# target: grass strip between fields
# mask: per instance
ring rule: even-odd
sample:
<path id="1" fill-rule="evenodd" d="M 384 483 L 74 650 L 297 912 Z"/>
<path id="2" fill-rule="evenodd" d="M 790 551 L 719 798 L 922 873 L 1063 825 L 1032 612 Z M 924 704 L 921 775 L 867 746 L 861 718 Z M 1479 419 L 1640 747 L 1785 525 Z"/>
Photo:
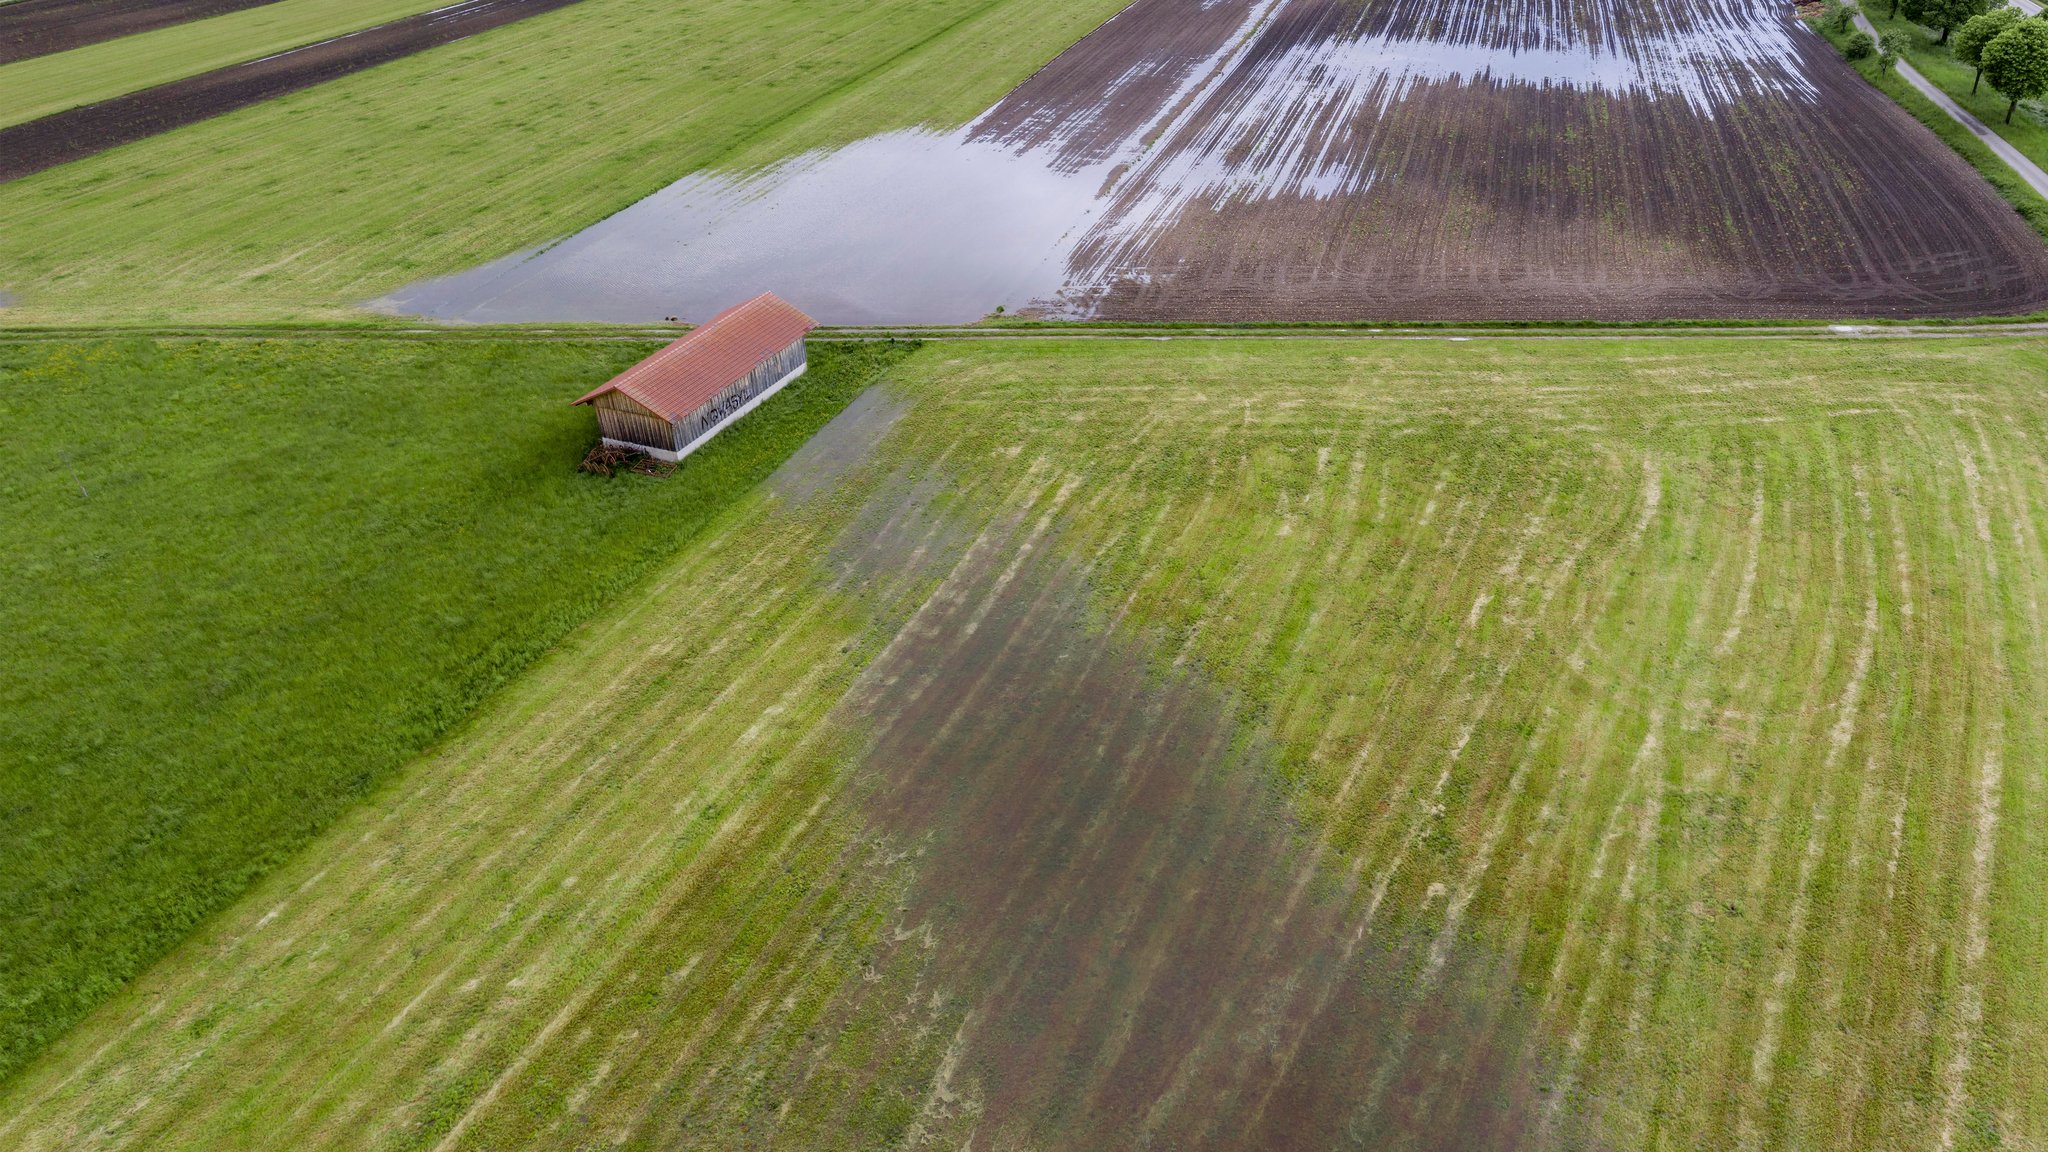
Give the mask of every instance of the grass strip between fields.
<path id="1" fill-rule="evenodd" d="M 167 344 L 133 340 L 0 346 L 0 546 L 12 559 L 0 575 L 0 629 L 11 638 L 0 676 L 0 1042 L 1 1079 L 442 734 L 577 624 L 642 579 L 768 473 L 911 345 L 821 346 L 809 373 L 665 478 L 582 476 L 574 466 L 594 435 L 589 414 L 566 403 L 656 344 L 365 343 Z"/>
<path id="2" fill-rule="evenodd" d="M 0 128 L 236 64 L 261 58 L 445 5 L 450 0 L 279 0 L 275 3 L 0 66 Z"/>

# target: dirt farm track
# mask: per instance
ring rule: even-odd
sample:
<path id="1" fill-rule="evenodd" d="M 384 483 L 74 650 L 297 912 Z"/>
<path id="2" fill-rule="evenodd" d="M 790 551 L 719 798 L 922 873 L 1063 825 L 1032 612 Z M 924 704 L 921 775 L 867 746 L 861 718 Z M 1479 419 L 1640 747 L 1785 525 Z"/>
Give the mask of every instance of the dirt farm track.
<path id="1" fill-rule="evenodd" d="M 1101 219 L 1069 256 L 1069 293 L 1103 318 L 1391 318 L 1883 315 L 1950 315 L 2023 310 L 2048 302 L 2048 255 L 2025 225 L 1960 158 L 1849 69 L 1783 5 L 1757 0 L 1608 0 L 1595 4 L 1321 0 L 1141 0 L 1007 98 L 976 127 L 980 136 L 1051 151 L 1068 165 L 1111 153 L 1133 137 L 1155 143 L 1113 189 Z"/>

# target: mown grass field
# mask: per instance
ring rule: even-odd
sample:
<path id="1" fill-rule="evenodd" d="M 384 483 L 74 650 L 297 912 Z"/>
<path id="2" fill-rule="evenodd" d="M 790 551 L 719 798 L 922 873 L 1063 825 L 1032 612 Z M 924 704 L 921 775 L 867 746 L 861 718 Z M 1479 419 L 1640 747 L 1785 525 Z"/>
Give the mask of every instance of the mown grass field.
<path id="1" fill-rule="evenodd" d="M 0 1075 L 11 1070 L 330 822 L 620 589 L 630 587 L 824 422 L 895 353 L 886 346 L 823 350 L 812 373 L 672 479 L 595 478 L 574 470 L 595 429 L 588 413 L 566 402 L 652 349 L 646 344 L 336 341 L 169 343 L 121 341 L 0 344 L 0 545 L 11 559 L 0 576 L 0 629 L 10 638 L 0 672 Z"/>
<path id="2" fill-rule="evenodd" d="M 592 0 L 326 85 L 0 186 L 0 288 L 16 297 L 9 322 L 203 318 L 213 321 L 338 315 L 419 277 L 455 271 L 575 231 L 706 165 L 752 165 L 894 127 L 962 123 L 1121 6 L 1116 0 L 712 0 L 680 6 L 660 0 Z"/>
<path id="3" fill-rule="evenodd" d="M 927 346 L 710 528 L 642 594 L 594 619 L 452 740 L 339 823 L 0 1090 L 0 1142 L 14 1148 L 276 1148 L 1173 1146 L 1990 1148 L 2048 1141 L 2048 906 L 2042 905 L 2048 720 L 2046 345 L 2042 341 L 1068 342 Z"/>
<path id="4" fill-rule="evenodd" d="M 276 3 L 0 66 L 0 128 L 337 36 L 440 6 L 438 0 L 280 0 Z"/>

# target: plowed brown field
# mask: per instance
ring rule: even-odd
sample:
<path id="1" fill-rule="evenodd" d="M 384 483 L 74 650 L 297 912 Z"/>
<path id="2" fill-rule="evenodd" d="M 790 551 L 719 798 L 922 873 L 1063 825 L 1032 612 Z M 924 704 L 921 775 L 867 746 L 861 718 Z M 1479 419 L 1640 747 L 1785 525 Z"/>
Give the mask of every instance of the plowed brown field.
<path id="1" fill-rule="evenodd" d="M 1036 75 L 977 126 L 981 136 L 1024 147 L 1051 147 L 1066 165 L 1109 157 L 1134 137 L 1149 147 L 1117 183 L 1102 218 L 1071 254 L 1065 306 L 1116 318 L 1358 318 L 1946 315 L 2025 309 L 2048 302 L 2048 250 L 1967 164 L 1847 67 L 1782 4 L 1753 0 L 1604 0 L 1593 4 L 1324 0 L 1143 0 Z"/>

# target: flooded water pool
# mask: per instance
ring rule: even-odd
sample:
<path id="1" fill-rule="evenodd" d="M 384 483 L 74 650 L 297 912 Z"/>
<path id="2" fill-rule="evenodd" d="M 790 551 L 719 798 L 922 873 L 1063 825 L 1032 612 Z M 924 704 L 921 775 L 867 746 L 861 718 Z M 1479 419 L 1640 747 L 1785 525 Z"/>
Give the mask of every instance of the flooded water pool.
<path id="1" fill-rule="evenodd" d="M 767 285 L 812 315 L 836 323 L 968 322 L 1004 305 L 1013 308 L 1057 294 L 1065 276 L 1065 256 L 1099 211 L 1100 165 L 1062 171 L 964 131 L 947 134 L 908 130 L 872 138 L 834 151 L 809 154 L 747 177 L 703 173 L 686 179 L 565 240 L 389 296 L 391 310 L 473 322 L 560 321 L 655 322 L 672 315 L 698 321 L 729 305 L 744 285 Z"/>
<path id="2" fill-rule="evenodd" d="M 1763 0 L 1605 0 L 1589 5 L 1461 0 L 1138 0 L 962 130 L 893 132 L 747 174 L 697 173 L 572 237 L 376 301 L 385 310 L 471 322 L 701 320 L 736 299 L 770 288 L 829 324 L 959 323 L 997 311 L 1054 317 L 1211 320 L 1970 314 L 2032 308 L 2048 300 L 2048 252 L 1967 165 L 1854 73 L 1780 4 Z"/>

